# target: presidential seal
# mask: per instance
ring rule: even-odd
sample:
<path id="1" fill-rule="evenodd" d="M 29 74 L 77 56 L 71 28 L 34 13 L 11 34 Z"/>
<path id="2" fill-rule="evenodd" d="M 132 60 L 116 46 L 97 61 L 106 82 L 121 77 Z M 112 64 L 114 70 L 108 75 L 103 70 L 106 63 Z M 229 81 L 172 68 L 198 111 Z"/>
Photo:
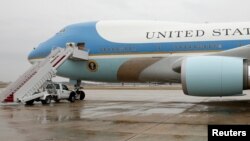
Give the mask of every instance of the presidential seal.
<path id="1" fill-rule="evenodd" d="M 95 61 L 91 60 L 88 62 L 88 69 L 93 72 L 97 71 L 98 67 L 98 65 Z"/>

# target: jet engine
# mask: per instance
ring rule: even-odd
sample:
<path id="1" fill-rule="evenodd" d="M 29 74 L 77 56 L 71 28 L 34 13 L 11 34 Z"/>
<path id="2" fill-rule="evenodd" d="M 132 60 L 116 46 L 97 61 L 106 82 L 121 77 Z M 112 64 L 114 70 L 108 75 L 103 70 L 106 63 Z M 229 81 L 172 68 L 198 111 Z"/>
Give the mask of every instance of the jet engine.
<path id="1" fill-rule="evenodd" d="M 248 60 L 241 58 L 232 57 L 214 56 L 200 56 L 198 57 L 189 57 L 185 59 L 182 63 L 181 68 L 181 79 L 184 93 L 188 95 L 197 96 L 226 96 L 241 95 L 245 89 L 250 89 L 250 69 Z"/>

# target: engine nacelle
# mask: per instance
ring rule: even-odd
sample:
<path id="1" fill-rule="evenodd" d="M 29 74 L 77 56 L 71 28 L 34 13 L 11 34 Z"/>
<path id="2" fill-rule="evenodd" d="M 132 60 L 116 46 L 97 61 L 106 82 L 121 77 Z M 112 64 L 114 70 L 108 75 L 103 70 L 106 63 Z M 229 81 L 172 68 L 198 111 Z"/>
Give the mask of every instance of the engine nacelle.
<path id="1" fill-rule="evenodd" d="M 227 96 L 238 95 L 242 94 L 244 89 L 249 89 L 249 72 L 248 67 L 249 69 L 248 61 L 245 59 L 232 57 L 214 56 L 201 56 L 197 57 L 190 57 L 183 61 L 181 69 L 181 79 L 184 93 L 188 95 L 197 96 Z"/>

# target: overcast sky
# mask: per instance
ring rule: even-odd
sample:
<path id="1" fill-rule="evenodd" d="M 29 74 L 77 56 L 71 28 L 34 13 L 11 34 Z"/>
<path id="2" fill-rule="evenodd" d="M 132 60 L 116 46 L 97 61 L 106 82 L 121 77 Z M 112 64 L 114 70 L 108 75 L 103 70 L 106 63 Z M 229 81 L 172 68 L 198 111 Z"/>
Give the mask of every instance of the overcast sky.
<path id="1" fill-rule="evenodd" d="M 30 65 L 27 60 L 27 55 L 33 48 L 53 35 L 60 29 L 69 24 L 88 21 L 107 20 L 116 20 L 123 19 L 130 20 L 159 20 L 185 22 L 229 22 L 250 21 L 250 1 L 248 0 L 168 0 L 0 0 L 0 64 L 0 81 L 13 81 L 30 67 Z"/>

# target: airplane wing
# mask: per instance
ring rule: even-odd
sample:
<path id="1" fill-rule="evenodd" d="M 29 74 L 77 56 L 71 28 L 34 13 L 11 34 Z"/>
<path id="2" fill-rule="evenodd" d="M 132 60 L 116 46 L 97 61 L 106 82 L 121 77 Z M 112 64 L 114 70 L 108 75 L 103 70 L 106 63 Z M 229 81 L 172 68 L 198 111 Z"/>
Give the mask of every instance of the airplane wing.
<path id="1" fill-rule="evenodd" d="M 180 74 L 180 78 L 182 85 L 183 90 L 185 94 L 189 95 L 198 96 L 223 96 L 242 95 L 243 91 L 250 88 L 249 62 L 250 56 L 250 45 L 244 46 L 229 50 L 212 54 L 200 56 L 196 56 L 188 57 L 188 56 L 180 58 L 175 61 L 172 66 L 172 70 Z"/>
<path id="2" fill-rule="evenodd" d="M 150 82 L 154 81 L 157 82 L 167 82 L 182 83 L 183 89 L 185 93 L 189 95 L 202 96 L 227 96 L 231 95 L 242 94 L 242 90 L 247 88 L 249 86 L 250 88 L 250 82 L 248 85 L 247 68 L 248 63 L 246 59 L 250 59 L 250 45 L 247 46 L 239 47 L 238 48 L 212 54 L 207 55 L 195 56 L 173 56 L 163 57 L 141 58 L 132 58 L 127 61 L 120 66 L 118 70 L 117 75 L 118 80 L 125 82 L 139 82 L 137 81 L 145 82 L 149 81 Z M 214 92 L 210 93 L 212 89 Z"/>
<path id="3" fill-rule="evenodd" d="M 119 68 L 117 75 L 118 80 L 125 82 L 135 82 L 140 81 L 145 82 L 149 81 L 162 82 L 180 82 L 180 74 L 172 70 L 172 64 L 173 64 L 179 59 L 183 57 L 181 56 L 170 56 L 168 57 L 162 57 L 142 58 L 134 58 L 130 59 L 121 65 Z"/>
<path id="4" fill-rule="evenodd" d="M 250 59 L 250 45 L 245 45 L 247 46 L 244 46 L 228 50 L 212 54 L 206 55 L 207 56 L 218 56 L 233 57 L 237 57 L 246 59 Z M 187 57 L 184 56 L 179 58 L 172 64 L 172 69 L 176 72 L 180 73 L 181 71 L 181 67 L 182 61 L 186 59 Z"/>

